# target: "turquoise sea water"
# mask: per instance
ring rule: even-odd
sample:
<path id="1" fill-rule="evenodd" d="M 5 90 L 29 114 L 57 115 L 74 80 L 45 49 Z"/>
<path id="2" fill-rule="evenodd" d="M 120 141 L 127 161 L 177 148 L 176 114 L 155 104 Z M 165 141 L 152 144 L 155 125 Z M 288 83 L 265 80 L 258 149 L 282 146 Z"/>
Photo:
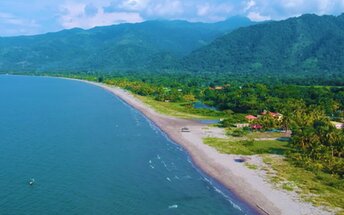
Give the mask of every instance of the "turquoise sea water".
<path id="1" fill-rule="evenodd" d="M 98 87 L 79 82 L 52 78 L 16 76 L 0 76 L 0 214 L 136 214 L 255 214 L 247 205 L 236 198 L 228 191 L 206 177 L 192 165 L 186 152 L 177 145 L 173 143 L 140 113 L 106 91 Z M 32 186 L 28 185 L 29 178 L 34 178 L 36 183 Z"/>

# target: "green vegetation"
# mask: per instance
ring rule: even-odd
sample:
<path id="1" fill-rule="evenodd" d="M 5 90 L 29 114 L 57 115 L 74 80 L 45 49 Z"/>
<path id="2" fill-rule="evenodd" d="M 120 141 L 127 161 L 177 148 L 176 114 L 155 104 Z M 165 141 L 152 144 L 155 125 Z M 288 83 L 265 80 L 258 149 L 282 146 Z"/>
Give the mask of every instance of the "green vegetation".
<path id="1" fill-rule="evenodd" d="M 193 103 L 185 102 L 178 103 L 174 102 L 165 102 L 157 101 L 150 97 L 138 96 L 137 97 L 142 101 L 150 106 L 157 111 L 163 114 L 180 118 L 195 119 L 218 119 L 225 116 L 222 112 L 212 111 L 211 110 L 199 109 L 192 108 Z"/>
<path id="2" fill-rule="evenodd" d="M 258 166 L 253 164 L 247 163 L 245 163 L 245 166 L 250 169 L 255 170 L 259 169 L 258 168 Z"/>
<path id="3" fill-rule="evenodd" d="M 332 175 L 327 174 L 320 172 L 306 171 L 304 168 L 296 167 L 286 160 L 281 157 L 271 156 L 267 155 L 263 155 L 263 161 L 270 167 L 265 169 L 271 181 L 278 185 L 287 190 L 292 190 L 296 192 L 305 200 L 319 206 L 328 206 L 333 208 L 338 208 L 338 214 L 344 214 L 344 180 Z"/>
<path id="4" fill-rule="evenodd" d="M 284 133 L 276 132 L 251 132 L 246 135 L 245 136 L 250 139 L 255 139 L 274 138 L 279 139 L 277 138 L 284 139 L 288 139 L 284 137 L 286 136 L 285 135 Z"/>
<path id="5" fill-rule="evenodd" d="M 88 74 L 107 76 L 139 76 L 144 77 L 148 75 L 188 75 L 190 79 L 202 77 L 209 84 L 217 80 L 219 85 L 224 81 L 232 81 L 240 80 L 240 83 L 280 83 L 289 84 L 342 86 L 344 82 L 343 68 L 344 56 L 342 51 L 344 47 L 344 15 L 332 16 L 303 15 L 299 17 L 277 22 L 268 22 L 257 24 L 241 17 L 232 18 L 226 21 L 212 24 L 200 23 L 190 23 L 182 21 L 152 21 L 135 24 L 126 24 L 104 27 L 99 27 L 89 30 L 75 29 L 35 36 L 0 38 L 0 72 L 9 73 L 33 73 L 40 74 L 58 72 L 65 74 L 82 72 Z"/>
<path id="6" fill-rule="evenodd" d="M 226 21 L 215 23 L 191 23 L 184 21 L 150 21 L 134 24 L 124 24 L 102 27 L 97 27 L 89 30 L 75 29 L 61 31 L 56 33 L 52 33 L 34 36 L 0 38 L 0 71 L 6 72 L 36 72 L 41 74 L 48 71 L 65 73 L 76 72 L 99 72 L 103 74 L 128 74 L 152 71 L 165 71 L 167 68 L 173 72 L 178 65 L 178 60 L 192 51 L 213 41 L 216 37 L 239 27 L 251 25 L 255 23 L 243 17 L 233 17 Z"/>
<path id="7" fill-rule="evenodd" d="M 289 149 L 288 144 L 288 142 L 275 140 L 259 141 L 248 140 L 244 140 L 233 142 L 225 139 L 211 138 L 207 138 L 204 140 L 205 144 L 209 145 L 217 149 L 219 152 L 229 154 L 249 155 L 260 154 L 283 154 Z"/>
<path id="8" fill-rule="evenodd" d="M 273 141 L 260 141 L 244 140 L 235 142 L 226 139 L 206 138 L 205 143 L 215 148 L 222 153 L 244 155 L 254 155 L 258 154 L 262 156 L 264 163 L 268 166 L 259 166 L 246 161 L 244 165 L 250 169 L 254 170 L 261 169 L 265 171 L 269 179 L 280 188 L 290 191 L 294 191 L 299 194 L 302 199 L 318 206 L 328 206 L 331 208 L 336 208 L 338 214 L 344 213 L 344 180 L 337 175 L 328 174 L 321 171 L 310 171 L 299 165 L 294 165 L 294 160 L 284 158 L 284 155 L 292 149 L 288 143 L 289 142 Z"/>
<path id="9" fill-rule="evenodd" d="M 343 77 L 344 59 L 344 55 L 342 50 L 344 50 L 344 13 L 340 16 L 325 16 L 307 15 L 278 22 L 269 22 L 245 28 L 241 28 L 231 33 L 217 39 L 209 45 L 195 51 L 184 59 L 183 65 L 190 70 L 198 72 L 244 74 L 255 75 L 257 80 L 261 74 L 268 74 L 276 76 L 289 76 L 299 74 L 299 76 L 309 77 L 322 74 L 321 78 L 329 77 L 336 73 L 336 77 Z"/>

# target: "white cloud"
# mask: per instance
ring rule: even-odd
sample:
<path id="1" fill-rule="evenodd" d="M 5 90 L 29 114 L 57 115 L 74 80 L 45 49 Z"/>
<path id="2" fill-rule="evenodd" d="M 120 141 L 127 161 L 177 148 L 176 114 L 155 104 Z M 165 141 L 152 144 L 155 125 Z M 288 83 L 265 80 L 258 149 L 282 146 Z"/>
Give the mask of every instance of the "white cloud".
<path id="1" fill-rule="evenodd" d="M 39 27 L 39 25 L 34 21 L 36 20 L 28 20 L 22 19 L 13 15 L 9 13 L 4 13 L 0 12 L 0 23 L 7 24 L 15 25 L 20 26 L 25 26 L 33 28 Z"/>
<path id="2" fill-rule="evenodd" d="M 87 11 L 87 5 L 82 3 L 69 3 L 61 6 L 60 10 L 61 10 L 62 14 L 60 18 L 61 25 L 65 28 L 70 28 L 79 27 L 88 29 L 97 26 L 103 26 L 122 23 L 131 23 L 142 22 L 143 20 L 139 13 L 135 12 L 119 12 L 105 13 L 102 7 L 97 7 L 93 5 L 93 13 L 89 14 Z"/>
<path id="3" fill-rule="evenodd" d="M 216 4 L 205 3 L 201 4 L 197 4 L 197 16 L 193 19 L 195 20 L 211 22 L 215 22 L 224 20 L 230 16 L 234 9 L 233 5 L 226 3 Z"/>
<path id="4" fill-rule="evenodd" d="M 238 15 L 247 16 L 255 20 L 264 20 L 268 19 L 279 20 L 307 13 L 314 13 L 319 15 L 328 14 L 333 14 L 337 15 L 344 12 L 344 0 L 29 0 L 17 0 L 13 1 L 7 0 L 0 0 L 0 35 L 19 34 L 30 34 L 61 30 L 63 28 L 69 28 L 76 27 L 89 28 L 100 25 L 108 25 L 126 22 L 140 22 L 145 20 L 158 19 L 179 19 L 193 21 L 213 22 L 220 21 L 232 16 Z"/>
<path id="5" fill-rule="evenodd" d="M 156 2 L 155 4 L 151 4 L 149 8 L 147 8 L 146 12 L 149 16 L 158 17 L 173 18 L 180 17 L 180 15 L 184 13 L 184 9 L 183 5 L 181 1 L 176 0 L 168 1 L 169 0 L 161 2 Z"/>
<path id="6" fill-rule="evenodd" d="M 248 4 L 247 7 L 246 14 L 252 17 L 260 18 L 261 13 L 265 15 L 261 18 L 268 17 L 272 19 L 278 20 L 296 16 L 307 13 L 314 13 L 319 15 L 328 14 L 339 14 L 344 12 L 344 0 L 251 0 L 248 2 L 254 1 L 255 4 Z"/>
<path id="7" fill-rule="evenodd" d="M 141 11 L 145 9 L 146 9 L 150 2 L 150 0 L 124 0 L 119 6 L 119 8 L 132 11 Z"/>
<path id="8" fill-rule="evenodd" d="M 271 17 L 270 16 L 266 16 L 262 15 L 258 12 L 249 12 L 247 16 L 249 18 L 253 21 L 262 21 L 271 20 Z"/>
<path id="9" fill-rule="evenodd" d="M 249 0 L 247 3 L 245 8 L 244 9 L 245 12 L 249 10 L 256 5 L 256 2 L 253 0 Z"/>
<path id="10" fill-rule="evenodd" d="M 60 19 L 63 27 L 75 27 L 90 28 L 99 25 L 107 25 L 128 22 L 132 23 L 152 19 L 183 19 L 191 21 L 218 22 L 232 16 L 239 15 L 246 16 L 253 20 L 257 21 L 268 20 L 272 19 L 277 20 L 284 19 L 293 16 L 297 16 L 304 13 L 329 14 L 344 11 L 344 0 L 244 0 L 97 0 L 72 0 L 80 3 L 69 3 L 62 6 L 63 13 Z"/>
<path id="11" fill-rule="evenodd" d="M 17 34 L 24 35 L 29 35 L 36 34 L 38 31 L 40 26 L 35 20 L 31 19 L 23 19 L 10 13 L 8 13 L 0 12 L 0 27 L 1 35 L 6 36 L 19 35 Z"/>

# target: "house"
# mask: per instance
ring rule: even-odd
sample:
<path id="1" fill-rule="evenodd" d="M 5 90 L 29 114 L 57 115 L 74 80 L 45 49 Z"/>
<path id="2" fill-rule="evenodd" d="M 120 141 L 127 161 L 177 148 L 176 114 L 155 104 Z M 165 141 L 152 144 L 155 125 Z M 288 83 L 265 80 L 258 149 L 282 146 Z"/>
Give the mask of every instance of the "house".
<path id="1" fill-rule="evenodd" d="M 250 124 L 248 123 L 237 123 L 233 125 L 237 128 L 241 128 L 250 127 Z"/>
<path id="2" fill-rule="evenodd" d="M 336 122 L 332 122 L 332 123 L 336 128 L 337 129 L 344 129 L 344 123 Z"/>
<path id="3" fill-rule="evenodd" d="M 283 115 L 277 112 L 272 112 L 264 110 L 261 114 L 261 115 L 265 115 L 269 114 L 271 117 L 275 118 L 280 121 L 281 119 L 282 121 Z"/>
<path id="4" fill-rule="evenodd" d="M 244 117 L 249 121 L 253 121 L 257 119 L 259 119 L 255 116 L 251 115 L 248 115 Z"/>
<path id="5" fill-rule="evenodd" d="M 259 130 L 263 128 L 263 126 L 258 124 L 253 124 L 252 123 L 251 128 L 255 130 Z"/>
<path id="6" fill-rule="evenodd" d="M 210 87 L 210 90 L 222 90 L 225 88 L 222 86 L 217 86 L 213 87 Z"/>

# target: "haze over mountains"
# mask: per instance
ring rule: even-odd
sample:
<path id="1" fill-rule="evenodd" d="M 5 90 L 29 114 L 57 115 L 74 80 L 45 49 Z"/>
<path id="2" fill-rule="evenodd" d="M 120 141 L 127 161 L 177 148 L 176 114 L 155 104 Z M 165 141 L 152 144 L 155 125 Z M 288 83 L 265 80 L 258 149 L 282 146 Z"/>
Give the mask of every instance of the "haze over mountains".
<path id="1" fill-rule="evenodd" d="M 233 17 L 226 21 L 217 23 L 191 23 L 184 21 L 149 21 L 137 24 L 126 24 L 95 28 L 90 30 L 75 29 L 35 36 L 0 38 L 0 71 L 5 72 L 83 72 L 87 71 L 113 73 L 117 71 L 129 71 L 133 72 L 150 71 L 162 71 L 171 70 L 175 71 L 212 72 L 218 72 L 232 74 L 241 73 L 312 73 L 316 74 L 327 73 L 334 73 L 338 74 L 344 72 L 344 14 L 337 16 L 328 16 L 306 15 L 281 21 L 268 22 L 258 24 L 242 17 Z"/>

